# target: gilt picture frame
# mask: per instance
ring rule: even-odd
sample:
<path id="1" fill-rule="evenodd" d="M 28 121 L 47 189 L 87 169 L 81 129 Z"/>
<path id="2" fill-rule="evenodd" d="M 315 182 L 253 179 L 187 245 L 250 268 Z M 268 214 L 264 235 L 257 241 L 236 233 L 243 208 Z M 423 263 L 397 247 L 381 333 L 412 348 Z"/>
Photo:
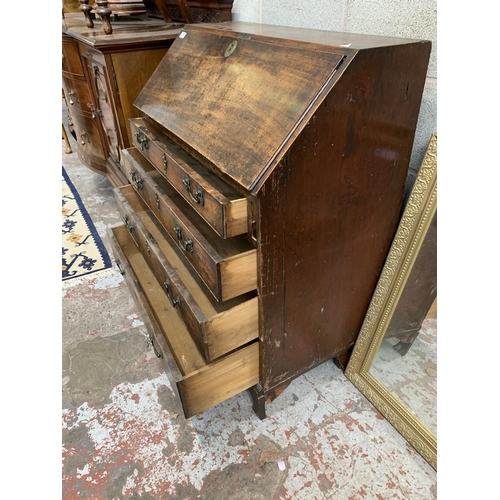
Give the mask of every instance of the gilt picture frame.
<path id="1" fill-rule="evenodd" d="M 437 210 L 437 134 L 432 134 L 424 159 L 413 186 L 364 320 L 356 343 L 346 368 L 345 375 L 433 468 L 437 470 L 437 436 L 432 432 L 403 404 L 382 384 L 369 372 L 402 293 L 428 229 Z"/>

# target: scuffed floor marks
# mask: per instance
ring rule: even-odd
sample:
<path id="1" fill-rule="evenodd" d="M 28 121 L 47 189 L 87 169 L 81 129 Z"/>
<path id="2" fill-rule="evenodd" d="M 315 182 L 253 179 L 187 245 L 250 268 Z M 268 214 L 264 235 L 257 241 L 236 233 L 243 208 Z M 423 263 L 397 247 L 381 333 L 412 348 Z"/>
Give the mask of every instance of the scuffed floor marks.
<path id="1" fill-rule="evenodd" d="M 94 408 L 87 403 L 63 411 L 63 478 L 64 500 L 85 498 L 113 500 L 132 497 L 143 498 L 146 493 L 154 492 L 153 498 L 178 498 L 177 493 L 182 486 L 197 492 L 202 488 L 205 476 L 214 471 L 220 471 L 231 464 L 241 463 L 248 454 L 245 439 L 234 440 L 234 428 L 218 429 L 216 434 L 191 428 L 190 422 L 184 419 L 180 405 L 174 397 L 166 375 L 162 375 L 157 378 L 134 384 L 124 383 L 115 387 L 110 394 L 111 403 Z M 73 438 L 69 440 L 64 437 L 72 434 Z M 226 445 L 229 441 L 233 442 L 232 446 Z M 116 491 L 120 483 L 120 492 Z"/>
<path id="2" fill-rule="evenodd" d="M 398 433 L 390 433 L 391 425 L 361 398 L 353 386 L 342 384 L 337 385 L 337 396 L 342 403 L 331 404 L 321 394 L 311 376 L 297 381 L 269 406 L 269 416 L 263 422 L 252 413 L 250 395 L 243 393 L 187 421 L 165 375 L 136 383 L 123 383 L 113 389 L 106 404 L 94 408 L 87 403 L 64 411 L 63 452 L 64 500 L 86 498 L 110 500 L 155 499 L 210 500 L 318 500 L 334 498 L 377 499 L 380 493 L 385 499 L 428 500 L 436 497 L 429 491 L 436 478 L 429 475 L 428 468 Z M 258 464 L 261 451 L 272 447 L 279 451 L 278 460 L 284 462 L 286 469 L 280 470 L 277 463 Z M 316 368 L 317 378 L 327 375 L 332 379 L 331 366 Z"/>

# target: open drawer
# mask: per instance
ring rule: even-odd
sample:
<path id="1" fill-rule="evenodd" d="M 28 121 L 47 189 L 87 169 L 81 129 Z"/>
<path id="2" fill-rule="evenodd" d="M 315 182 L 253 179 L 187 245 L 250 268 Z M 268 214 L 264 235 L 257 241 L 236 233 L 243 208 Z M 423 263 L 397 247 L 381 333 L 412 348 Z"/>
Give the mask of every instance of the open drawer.
<path id="1" fill-rule="evenodd" d="M 203 356 L 209 361 L 213 360 L 257 338 L 258 334 L 258 298 L 256 293 L 248 293 L 222 303 L 216 301 L 209 293 L 199 276 L 192 271 L 183 254 L 177 247 L 169 242 L 170 238 L 130 185 L 114 189 L 120 212 L 132 239 L 154 273 L 171 305 L 183 321 Z"/>
<path id="2" fill-rule="evenodd" d="M 158 130 L 154 125 L 142 118 L 131 118 L 130 123 L 132 139 L 137 149 L 142 153 L 193 208 L 223 239 L 246 233 L 248 229 L 247 220 L 248 216 L 247 211 L 248 203 L 246 197 L 242 196 L 227 184 Z"/>
<path id="3" fill-rule="evenodd" d="M 163 288 L 132 240 L 125 226 L 118 226 L 108 231 L 115 258 L 134 298 L 141 309 L 142 317 L 149 331 L 153 332 L 156 343 L 157 356 L 163 357 L 174 391 L 176 390 L 182 403 L 186 418 L 196 415 L 221 402 L 259 383 L 259 350 L 257 342 L 251 343 L 211 363 L 207 363 L 201 355 L 189 333 L 172 306 Z"/>
<path id="4" fill-rule="evenodd" d="M 257 289 L 257 251 L 244 235 L 226 239 L 221 239 L 163 177 L 146 158 L 145 159 L 135 147 L 121 151 L 126 175 L 138 194 L 183 252 L 187 259 L 218 301 L 224 301 L 253 290 Z"/>

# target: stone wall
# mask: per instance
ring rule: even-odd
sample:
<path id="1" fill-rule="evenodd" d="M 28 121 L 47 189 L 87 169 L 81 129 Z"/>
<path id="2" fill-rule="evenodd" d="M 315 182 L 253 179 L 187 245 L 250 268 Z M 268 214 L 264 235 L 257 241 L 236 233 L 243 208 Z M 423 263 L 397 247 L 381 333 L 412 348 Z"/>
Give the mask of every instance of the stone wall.
<path id="1" fill-rule="evenodd" d="M 431 135 L 437 131 L 437 0 L 255 0 L 235 0 L 233 7 L 233 20 L 335 31 L 381 35 L 430 40 L 433 45 L 421 107 L 410 165 L 407 193 L 422 162 Z"/>

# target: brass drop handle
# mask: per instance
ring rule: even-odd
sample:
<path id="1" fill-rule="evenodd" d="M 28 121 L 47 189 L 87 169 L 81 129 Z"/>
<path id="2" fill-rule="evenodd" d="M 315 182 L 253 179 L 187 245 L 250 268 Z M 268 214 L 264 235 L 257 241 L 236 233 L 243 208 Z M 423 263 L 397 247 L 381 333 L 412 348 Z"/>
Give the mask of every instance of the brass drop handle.
<path id="1" fill-rule="evenodd" d="M 163 358 L 163 357 L 162 353 L 158 351 L 156 347 L 154 342 L 154 338 L 152 334 L 150 332 L 149 337 L 149 341 L 154 351 L 155 355 L 159 358 Z"/>
<path id="2" fill-rule="evenodd" d="M 155 200 L 158 211 L 160 211 L 160 199 L 157 193 L 155 193 Z"/>
<path id="3" fill-rule="evenodd" d="M 165 171 L 167 171 L 168 164 L 168 160 L 166 155 L 164 152 L 162 155 L 163 166 Z"/>
<path id="4" fill-rule="evenodd" d="M 87 104 L 87 105 L 91 110 L 91 115 L 92 119 L 96 119 L 96 115 L 94 106 L 90 104 Z"/>
<path id="5" fill-rule="evenodd" d="M 176 224 L 174 228 L 174 232 L 175 232 L 179 241 L 179 246 L 186 252 L 194 253 L 193 241 L 189 237 L 183 245 L 182 241 L 183 237 L 182 234 L 182 230 L 178 223 Z"/>
<path id="6" fill-rule="evenodd" d="M 87 139 L 87 134 L 88 133 L 84 132 L 80 135 L 81 139 L 81 145 L 85 145 L 86 144 L 85 139 L 86 137 Z"/>
<path id="7" fill-rule="evenodd" d="M 133 224 L 129 224 L 129 219 L 127 215 L 126 214 L 123 218 L 123 220 L 128 231 L 131 233 L 134 228 Z"/>
<path id="8" fill-rule="evenodd" d="M 97 110 L 97 114 L 96 115 L 96 110 L 93 104 L 91 103 L 87 103 L 87 107 L 90 108 L 91 112 L 91 117 L 94 119 L 96 119 L 97 115 L 102 116 L 102 112 L 101 110 Z"/>
<path id="9" fill-rule="evenodd" d="M 74 105 L 74 102 L 73 97 L 76 96 L 76 93 L 72 90 L 68 92 L 69 101 L 70 105 Z"/>
<path id="10" fill-rule="evenodd" d="M 164 285 L 166 289 L 167 296 L 169 300 L 173 307 L 177 306 L 175 305 L 180 305 L 181 302 L 178 296 L 174 299 L 171 298 L 169 290 L 170 284 L 170 283 L 168 280 L 164 282 Z"/>
<path id="11" fill-rule="evenodd" d="M 116 264 L 121 275 L 124 275 L 125 273 L 121 266 L 121 264 L 119 260 L 116 260 Z"/>
<path id="12" fill-rule="evenodd" d="M 130 172 L 130 175 L 132 179 L 132 182 L 136 188 L 137 189 L 143 189 L 143 180 L 142 180 L 134 169 L 133 168 Z"/>
<path id="13" fill-rule="evenodd" d="M 195 193 L 193 194 L 191 190 L 191 181 L 188 175 L 186 175 L 183 180 L 183 183 L 186 187 L 189 195 L 192 200 L 197 204 L 201 204 L 202 206 L 204 205 L 204 201 L 203 192 L 200 186 L 199 185 Z"/>
<path id="14" fill-rule="evenodd" d="M 137 130 L 135 135 L 136 135 L 137 142 L 138 142 L 141 148 L 141 152 L 142 151 L 148 147 L 148 139 L 145 135 L 141 134 L 140 130 Z"/>

